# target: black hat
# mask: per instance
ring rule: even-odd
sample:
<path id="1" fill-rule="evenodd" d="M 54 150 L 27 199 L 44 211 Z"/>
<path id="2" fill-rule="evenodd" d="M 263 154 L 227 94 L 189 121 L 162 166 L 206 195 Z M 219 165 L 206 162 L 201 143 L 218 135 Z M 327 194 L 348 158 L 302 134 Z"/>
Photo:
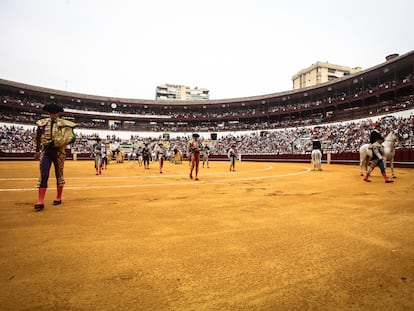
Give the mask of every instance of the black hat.
<path id="1" fill-rule="evenodd" d="M 378 140 L 384 140 L 384 136 L 383 138 L 380 134 L 377 139 Z"/>
<path id="2" fill-rule="evenodd" d="M 192 134 L 192 137 L 200 137 L 200 135 L 196 133 Z"/>
<path id="3" fill-rule="evenodd" d="M 43 107 L 43 111 L 45 111 L 51 113 L 57 113 L 64 112 L 64 109 L 61 107 L 55 104 L 48 104 Z"/>

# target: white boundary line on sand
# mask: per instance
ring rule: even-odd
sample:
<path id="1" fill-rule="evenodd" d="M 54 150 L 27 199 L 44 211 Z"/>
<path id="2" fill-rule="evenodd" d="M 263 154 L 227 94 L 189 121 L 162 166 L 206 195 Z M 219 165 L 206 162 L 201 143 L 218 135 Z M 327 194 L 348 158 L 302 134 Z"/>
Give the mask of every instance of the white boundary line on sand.
<path id="1" fill-rule="evenodd" d="M 95 180 L 99 177 L 99 180 L 106 179 L 137 179 L 156 178 L 160 178 L 179 177 L 186 176 L 182 174 L 172 174 L 152 175 L 144 176 L 146 175 L 138 176 L 107 176 L 103 175 L 96 177 L 94 173 L 93 176 L 85 177 L 79 177 L 65 178 L 65 180 L 84 180 L 91 179 Z M 14 178 L 0 178 L 0 181 L 19 181 L 38 180 L 38 177 L 23 177 L 19 178 L 18 177 Z M 241 171 L 236 171 L 239 173 L 250 173 L 266 171 L 273 169 L 273 165 L 265 168 L 253 170 Z M 221 171 L 223 172 L 211 173 L 203 174 L 203 176 L 207 176 L 220 175 L 228 174 L 230 172 Z M 155 167 L 152 171 L 156 170 L 158 173 L 158 171 Z M 52 180 L 55 177 L 51 175 Z"/>
<path id="2" fill-rule="evenodd" d="M 246 181 L 268 179 L 278 178 L 292 176 L 308 173 L 312 170 L 310 168 L 306 168 L 300 167 L 302 170 L 298 172 L 291 173 L 266 176 L 248 177 L 244 178 L 228 179 L 211 180 L 205 181 L 206 180 L 192 181 L 183 181 L 159 184 L 149 183 L 141 184 L 143 183 L 136 184 L 120 185 L 98 186 L 90 185 L 92 186 L 65 186 L 65 189 L 76 190 L 99 189 L 116 189 L 123 188 L 146 187 L 174 186 L 179 185 L 199 185 L 215 183 L 225 183 L 241 181 Z M 130 176 L 110 177 L 106 177 L 113 179 L 121 178 L 123 179 L 127 178 L 134 179 L 140 178 L 181 177 L 188 177 L 188 175 L 179 174 L 181 175 L 146 176 Z M 38 189 L 36 188 L 0 188 L 0 192 L 17 191 L 33 191 Z M 37 178 L 18 178 L 12 179 L 2 178 L 1 180 L 37 180 Z M 249 172 L 255 172 L 260 171 L 269 170 L 273 169 L 273 165 L 265 169 L 248 171 L 239 171 L 244 173 Z M 229 172 L 224 173 L 216 173 L 206 174 L 202 176 L 230 174 Z M 66 180 L 78 180 L 91 179 L 88 177 L 84 178 L 71 178 Z M 57 189 L 55 188 L 48 188 L 51 189 Z"/>

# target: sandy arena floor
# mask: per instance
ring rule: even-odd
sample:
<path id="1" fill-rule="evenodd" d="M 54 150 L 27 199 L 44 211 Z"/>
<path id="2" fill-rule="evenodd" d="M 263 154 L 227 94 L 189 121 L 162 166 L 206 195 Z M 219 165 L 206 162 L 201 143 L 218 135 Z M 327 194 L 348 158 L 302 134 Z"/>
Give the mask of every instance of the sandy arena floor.
<path id="1" fill-rule="evenodd" d="M 52 168 L 44 212 L 33 212 L 37 196 L 35 186 L 38 173 L 38 162 L 0 162 L 0 262 L 0 310 L 414 310 L 414 169 L 396 169 L 397 178 L 393 184 L 385 184 L 377 168 L 373 175 L 371 184 L 363 182 L 357 166 L 325 165 L 322 172 L 310 170 L 311 164 L 263 163 L 237 162 L 236 172 L 228 172 L 228 162 L 210 162 L 210 168 L 200 168 L 200 181 L 188 179 L 188 162 L 178 165 L 166 163 L 164 173 L 160 175 L 154 162 L 148 172 L 135 162 L 111 163 L 101 176 L 95 176 L 92 161 L 67 161 L 65 165 L 66 183 L 62 206 L 51 206 L 55 193 L 55 180 Z"/>

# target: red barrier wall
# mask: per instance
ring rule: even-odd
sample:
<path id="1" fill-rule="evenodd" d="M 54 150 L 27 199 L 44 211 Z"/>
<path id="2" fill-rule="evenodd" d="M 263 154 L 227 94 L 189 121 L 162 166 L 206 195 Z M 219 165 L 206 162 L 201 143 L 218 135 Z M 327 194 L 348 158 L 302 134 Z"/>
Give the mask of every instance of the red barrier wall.
<path id="1" fill-rule="evenodd" d="M 289 162 L 310 163 L 311 159 L 310 154 L 284 154 L 282 155 L 272 154 L 266 155 L 242 155 L 242 161 L 251 161 L 274 162 Z M 395 167 L 407 167 L 414 168 L 414 149 L 397 149 L 394 161 L 395 163 Z M 331 164 L 359 164 L 359 153 L 341 153 L 339 154 L 331 154 Z M 7 153 L 0 151 L 0 160 L 34 160 L 34 153 Z M 211 155 L 209 160 L 228 161 L 227 155 Z M 92 160 L 89 153 L 85 154 L 77 154 L 77 160 Z M 67 160 L 72 160 L 73 156 L 68 148 L 67 151 Z M 323 163 L 327 163 L 327 154 L 325 153 L 322 158 Z"/>

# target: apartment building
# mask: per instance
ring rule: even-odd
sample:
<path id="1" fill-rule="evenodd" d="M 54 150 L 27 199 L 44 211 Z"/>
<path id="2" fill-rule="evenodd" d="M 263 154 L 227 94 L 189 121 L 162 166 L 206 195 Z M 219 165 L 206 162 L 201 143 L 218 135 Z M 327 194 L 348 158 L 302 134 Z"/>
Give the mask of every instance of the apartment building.
<path id="1" fill-rule="evenodd" d="M 293 89 L 298 89 L 317 85 L 336 79 L 359 72 L 363 69 L 360 67 L 350 68 L 350 67 L 321 62 L 316 62 L 316 63 L 305 69 L 300 70 L 299 72 L 292 77 Z"/>
<path id="2" fill-rule="evenodd" d="M 204 100 L 209 100 L 209 90 L 205 88 L 197 88 L 199 87 L 192 88 L 183 85 L 165 84 L 164 85 L 160 85 L 156 87 L 156 100 L 179 100 L 183 101 Z"/>

